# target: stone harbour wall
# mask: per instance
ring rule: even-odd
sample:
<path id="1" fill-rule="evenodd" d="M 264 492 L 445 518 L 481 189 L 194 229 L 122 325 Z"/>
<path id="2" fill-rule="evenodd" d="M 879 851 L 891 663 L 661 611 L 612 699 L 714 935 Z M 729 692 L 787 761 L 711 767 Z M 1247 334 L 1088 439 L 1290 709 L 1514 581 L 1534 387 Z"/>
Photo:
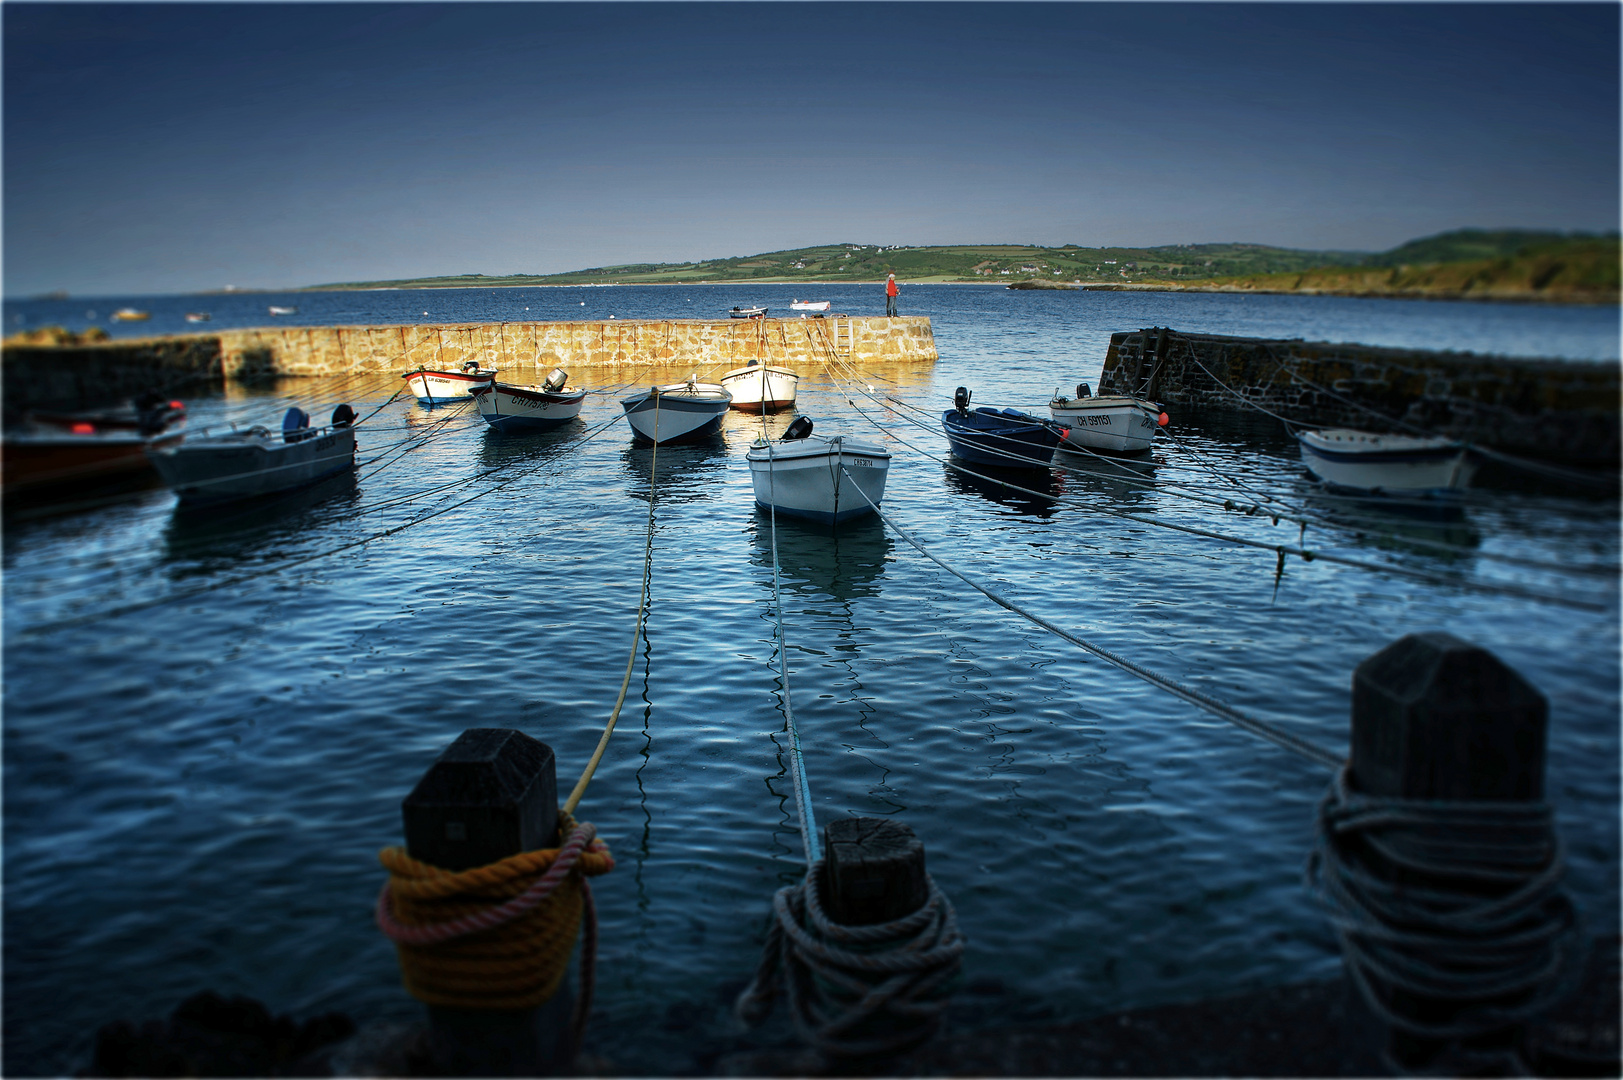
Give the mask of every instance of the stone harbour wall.
<path id="1" fill-rule="evenodd" d="M 76 409 L 112 406 L 149 390 L 168 395 L 220 384 L 224 373 L 219 339 L 209 335 L 69 344 L 7 344 L 0 355 L 5 415 L 11 417 L 32 409 Z"/>
<path id="2" fill-rule="evenodd" d="M 928 316 L 731 320 L 628 320 L 391 326 L 276 328 L 225 331 L 218 334 L 227 377 L 403 372 L 417 368 L 454 369 L 471 360 L 515 375 L 541 373 L 559 365 L 578 378 L 589 371 L 633 373 L 640 369 L 739 367 L 754 361 L 784 365 L 820 363 L 832 352 L 855 363 L 935 362 L 938 357 Z"/>
<path id="3" fill-rule="evenodd" d="M 1234 411 L 1268 410 L 1305 427 L 1342 427 L 1407 434 L 1406 425 L 1479 443 L 1508 453 L 1586 467 L 1618 469 L 1623 446 L 1620 436 L 1620 367 L 1619 363 L 1507 358 L 1473 354 L 1288 340 L 1270 340 L 1184 333 L 1165 327 L 1112 334 L 1098 392 L 1131 394 L 1160 402 L 1169 409 Z"/>

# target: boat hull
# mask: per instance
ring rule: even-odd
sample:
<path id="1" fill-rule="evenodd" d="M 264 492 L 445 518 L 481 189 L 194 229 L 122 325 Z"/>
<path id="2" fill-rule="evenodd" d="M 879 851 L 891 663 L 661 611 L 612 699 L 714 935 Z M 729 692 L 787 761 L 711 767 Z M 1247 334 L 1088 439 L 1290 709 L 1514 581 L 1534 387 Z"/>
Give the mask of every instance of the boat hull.
<path id="1" fill-rule="evenodd" d="M 835 437 L 812 436 L 799 440 L 757 441 L 747 453 L 757 505 L 794 518 L 834 525 L 867 515 L 882 502 L 891 454 L 878 445 Z"/>
<path id="2" fill-rule="evenodd" d="M 1085 449 L 1118 453 L 1136 453 L 1150 449 L 1158 426 L 1159 410 L 1155 403 L 1128 397 L 1101 397 L 1086 398 L 1056 398 L 1051 402 L 1050 411 L 1053 420 L 1067 429 L 1066 442 Z"/>
<path id="3" fill-rule="evenodd" d="M 496 383 L 487 386 L 476 387 L 471 391 L 482 418 L 494 429 L 504 431 L 531 430 L 546 430 L 558 427 L 578 418 L 586 390 L 570 390 L 554 393 L 537 386 L 528 387 Z"/>
<path id="4" fill-rule="evenodd" d="M 483 369 L 471 373 L 456 371 L 436 371 L 420 369 L 401 376 L 407 380 L 408 387 L 420 402 L 431 405 L 439 403 L 466 399 L 475 387 L 493 385 L 498 371 Z"/>
<path id="5" fill-rule="evenodd" d="M 281 436 L 247 434 L 188 440 L 171 447 L 149 450 L 147 455 L 163 480 L 184 504 L 197 505 L 246 499 L 301 487 L 354 467 L 355 439 L 353 428 L 340 428 L 324 432 L 314 432 L 296 442 L 286 442 Z"/>
<path id="6" fill-rule="evenodd" d="M 684 383 L 654 388 L 623 399 L 621 403 L 635 439 L 642 442 L 663 444 L 701 441 L 718 433 L 731 401 L 731 394 L 719 384 L 690 384 Z"/>
<path id="7" fill-rule="evenodd" d="M 757 365 L 728 371 L 721 378 L 721 383 L 732 395 L 731 408 L 754 412 L 786 409 L 794 405 L 797 397 L 798 375 L 786 368 Z"/>
<path id="8" fill-rule="evenodd" d="M 1477 467 L 1463 444 L 1444 438 L 1416 438 L 1375 434 L 1346 429 L 1301 432 L 1297 437 L 1304 466 L 1316 477 L 1331 487 L 1360 492 L 1406 494 L 1454 494 L 1466 488 Z"/>
<path id="9" fill-rule="evenodd" d="M 997 410 L 983 407 L 964 414 L 955 409 L 943 412 L 943 426 L 953 455 L 965 461 L 1000 468 L 1047 468 L 1055 450 L 1061 440 L 1058 432 L 1037 418 L 1011 410 Z"/>

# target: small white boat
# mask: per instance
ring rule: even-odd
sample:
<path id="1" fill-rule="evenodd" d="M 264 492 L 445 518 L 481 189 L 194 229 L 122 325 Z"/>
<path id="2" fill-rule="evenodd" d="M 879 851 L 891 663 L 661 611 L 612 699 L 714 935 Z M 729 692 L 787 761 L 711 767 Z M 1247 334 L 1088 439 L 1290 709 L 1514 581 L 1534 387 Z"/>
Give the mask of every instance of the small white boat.
<path id="1" fill-rule="evenodd" d="M 291 306 L 271 306 L 267 307 L 270 315 L 283 316 L 296 314 L 298 309 Z"/>
<path id="2" fill-rule="evenodd" d="M 150 313 L 145 311 L 131 308 L 121 308 L 111 313 L 110 318 L 115 321 L 145 321 L 150 319 Z"/>
<path id="3" fill-rule="evenodd" d="M 494 383 L 498 370 L 482 368 L 478 361 L 467 361 L 459 371 L 444 371 L 421 368 L 401 375 L 418 400 L 430 405 L 464 399 L 476 388 Z"/>
<path id="4" fill-rule="evenodd" d="M 329 428 L 309 428 L 309 417 L 296 407 L 288 409 L 280 434 L 259 426 L 240 432 L 186 439 L 177 445 L 149 448 L 145 453 L 162 478 L 183 503 L 194 505 L 230 501 L 270 494 L 304 486 L 353 467 L 355 450 L 354 413 L 347 404 L 336 407 Z"/>
<path id="5" fill-rule="evenodd" d="M 194 323 L 206 322 L 211 320 L 211 315 L 206 312 L 189 312 L 184 315 L 187 322 Z"/>
<path id="6" fill-rule="evenodd" d="M 1159 425 L 1160 407 L 1155 403 L 1127 396 L 1092 396 L 1086 383 L 1078 384 L 1074 398 L 1056 394 L 1050 403 L 1051 418 L 1066 429 L 1066 442 L 1086 449 L 1119 453 L 1141 452 L 1149 449 Z"/>
<path id="7" fill-rule="evenodd" d="M 780 440 L 757 439 L 747 453 L 757 505 L 786 515 L 828 524 L 836 524 L 870 513 L 882 500 L 892 454 L 881 446 L 838 436 L 828 437 L 812 435 L 813 422 L 803 415 L 791 423 Z"/>
<path id="8" fill-rule="evenodd" d="M 1315 476 L 1331 487 L 1375 493 L 1421 494 L 1455 492 L 1466 489 L 1477 466 L 1463 443 L 1446 437 L 1421 437 L 1372 433 L 1348 428 L 1298 432 L 1297 436 L 1304 466 Z"/>
<path id="9" fill-rule="evenodd" d="M 765 307 L 742 307 L 736 306 L 729 311 L 730 318 L 740 319 L 763 318 L 768 309 Z"/>
<path id="10" fill-rule="evenodd" d="M 791 310 L 825 312 L 829 310 L 831 301 L 800 301 L 796 299 L 790 304 Z"/>
<path id="11" fill-rule="evenodd" d="M 516 385 L 497 382 L 475 387 L 471 392 L 482 417 L 493 428 L 499 430 L 543 430 L 560 426 L 578 417 L 586 393 L 584 389 L 566 387 L 567 374 L 562 368 L 555 368 L 541 385 Z"/>
<path id="12" fill-rule="evenodd" d="M 732 395 L 731 408 L 754 412 L 766 412 L 792 407 L 796 402 L 798 375 L 786 368 L 753 363 L 749 366 L 726 372 L 721 378 L 721 383 Z"/>
<path id="13" fill-rule="evenodd" d="M 657 386 L 622 399 L 621 403 L 636 439 L 660 444 L 701 440 L 719 432 L 723 416 L 731 404 L 731 394 L 721 384 L 699 383 L 694 375 L 686 382 Z"/>

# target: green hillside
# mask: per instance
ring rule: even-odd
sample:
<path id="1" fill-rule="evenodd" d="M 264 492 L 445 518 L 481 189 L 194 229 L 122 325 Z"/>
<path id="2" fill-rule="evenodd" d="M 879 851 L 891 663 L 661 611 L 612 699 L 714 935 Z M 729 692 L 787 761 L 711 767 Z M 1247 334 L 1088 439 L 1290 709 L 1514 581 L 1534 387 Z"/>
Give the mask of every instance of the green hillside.
<path id="1" fill-rule="evenodd" d="M 1457 299 L 1540 300 L 1583 303 L 1618 303 L 1623 260 L 1618 237 L 1537 233 L 1488 233 L 1472 230 L 1415 241 L 1367 260 L 1363 266 L 1320 267 L 1301 272 L 1248 275 L 1212 281 L 1196 287 L 1226 291 L 1280 292 Z M 1446 258 L 1463 253 L 1477 257 Z"/>
<path id="2" fill-rule="evenodd" d="M 839 244 L 688 263 L 611 265 L 552 275 L 467 275 L 311 286 L 320 289 L 369 288 L 479 287 L 603 283 L 842 282 L 875 281 L 891 273 L 908 282 L 1004 282 L 1039 276 L 1056 280 L 1121 283 L 1148 280 L 1183 280 L 1300 270 L 1316 266 L 1352 264 L 1364 257 L 1363 253 L 1307 251 L 1238 243 L 1146 247 L 1083 248 L 1073 245 L 1046 247 L 1019 245 L 901 247 Z"/>
<path id="3" fill-rule="evenodd" d="M 994 245 L 901 247 L 837 244 L 694 262 L 602 266 L 558 274 L 465 275 L 311 286 L 317 289 L 420 288 L 482 288 L 582 284 L 781 282 L 871 282 L 894 272 L 903 282 L 1056 282 L 1135 288 L 1535 299 L 1616 302 L 1619 286 L 1618 235 L 1565 234 L 1545 231 L 1467 229 L 1417 239 L 1382 253 L 1301 250 L 1242 243 L 1097 248 Z"/>

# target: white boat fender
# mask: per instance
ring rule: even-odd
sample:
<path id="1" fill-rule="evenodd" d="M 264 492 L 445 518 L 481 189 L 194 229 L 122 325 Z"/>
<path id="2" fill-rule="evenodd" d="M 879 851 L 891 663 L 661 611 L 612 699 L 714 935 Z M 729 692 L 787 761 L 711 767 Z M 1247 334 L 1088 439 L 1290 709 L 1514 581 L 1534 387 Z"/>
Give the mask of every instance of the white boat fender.
<path id="1" fill-rule="evenodd" d="M 346 403 L 341 403 L 334 409 L 331 419 L 331 426 L 335 428 L 349 427 L 356 421 L 356 412 Z"/>
<path id="2" fill-rule="evenodd" d="M 967 415 L 969 410 L 969 404 L 972 396 L 971 392 L 965 386 L 960 386 L 956 388 L 954 395 L 954 405 L 960 414 Z"/>
<path id="3" fill-rule="evenodd" d="M 783 441 L 797 440 L 806 438 L 812 434 L 814 423 L 810 417 L 802 415 L 797 417 L 786 428 L 782 437 Z"/>
<path id="4" fill-rule="evenodd" d="M 309 416 L 301 409 L 295 406 L 289 408 L 283 418 L 282 429 L 285 441 L 291 443 L 300 441 L 312 434 L 309 430 Z"/>
<path id="5" fill-rule="evenodd" d="M 567 372 L 560 367 L 554 367 L 542 385 L 545 390 L 555 393 L 562 391 L 567 383 Z"/>

